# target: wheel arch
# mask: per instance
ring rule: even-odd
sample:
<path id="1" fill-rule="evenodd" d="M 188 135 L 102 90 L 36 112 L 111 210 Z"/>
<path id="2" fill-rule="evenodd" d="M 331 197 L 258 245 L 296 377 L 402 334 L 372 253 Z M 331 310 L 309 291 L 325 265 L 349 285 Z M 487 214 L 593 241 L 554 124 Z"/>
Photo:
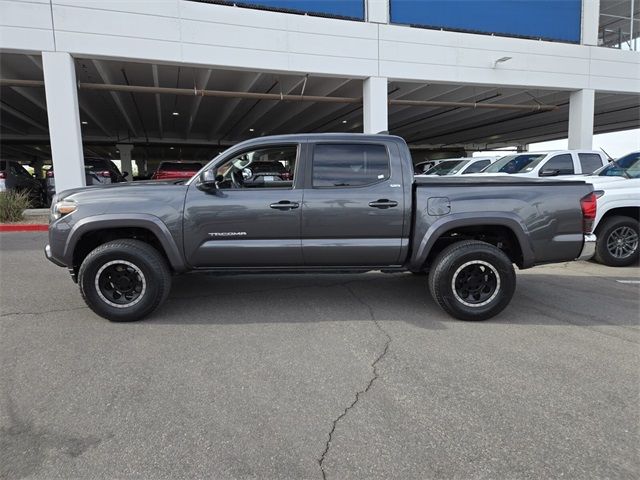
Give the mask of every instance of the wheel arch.
<path id="1" fill-rule="evenodd" d="M 73 225 L 65 243 L 63 257 L 66 264 L 75 268 L 90 251 L 102 244 L 112 240 L 124 238 L 135 238 L 140 239 L 152 245 L 163 255 L 174 272 L 179 273 L 186 270 L 185 263 L 178 247 L 169 229 L 160 218 L 147 214 L 110 214 L 86 217 L 82 219 Z"/>
<path id="2" fill-rule="evenodd" d="M 480 220 L 474 214 L 461 215 L 456 218 L 444 217 L 430 226 L 417 247 L 415 255 L 411 263 L 410 269 L 418 271 L 428 268 L 429 263 L 447 246 L 458 241 L 471 239 L 485 241 L 503 250 L 512 261 L 520 268 L 527 268 L 534 265 L 534 253 L 525 227 L 515 215 L 502 214 L 497 216 L 489 214 Z"/>
<path id="3" fill-rule="evenodd" d="M 615 207 L 610 209 L 605 212 L 599 220 L 595 230 L 596 236 L 601 229 L 601 228 L 609 218 L 616 216 L 623 216 L 631 218 L 634 220 L 639 221 L 640 219 L 640 206 L 624 206 L 622 207 Z"/>

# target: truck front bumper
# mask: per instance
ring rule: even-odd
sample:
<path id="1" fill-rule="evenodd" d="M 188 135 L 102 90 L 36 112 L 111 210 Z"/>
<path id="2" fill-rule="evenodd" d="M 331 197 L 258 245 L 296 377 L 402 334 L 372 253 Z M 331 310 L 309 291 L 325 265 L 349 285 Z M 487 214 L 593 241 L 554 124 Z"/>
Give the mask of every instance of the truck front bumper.
<path id="1" fill-rule="evenodd" d="M 593 234 L 585 234 L 584 237 L 584 241 L 582 250 L 577 260 L 588 260 L 592 258 L 595 253 L 597 237 Z"/>
<path id="2" fill-rule="evenodd" d="M 45 247 L 44 252 L 47 259 L 56 265 L 62 267 L 66 267 L 66 265 L 60 261 L 54 258 L 52 254 L 50 245 L 48 243 Z"/>

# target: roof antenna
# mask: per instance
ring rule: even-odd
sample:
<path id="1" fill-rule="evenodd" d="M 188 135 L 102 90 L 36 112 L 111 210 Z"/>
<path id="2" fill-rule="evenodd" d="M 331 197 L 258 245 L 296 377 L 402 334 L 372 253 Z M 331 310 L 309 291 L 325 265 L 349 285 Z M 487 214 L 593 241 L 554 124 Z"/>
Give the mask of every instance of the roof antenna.
<path id="1" fill-rule="evenodd" d="M 606 154 L 609 159 L 610 162 L 614 160 L 612 156 L 611 158 L 611 155 L 607 154 L 609 153 L 605 151 L 604 148 L 600 147 L 601 150 Z"/>

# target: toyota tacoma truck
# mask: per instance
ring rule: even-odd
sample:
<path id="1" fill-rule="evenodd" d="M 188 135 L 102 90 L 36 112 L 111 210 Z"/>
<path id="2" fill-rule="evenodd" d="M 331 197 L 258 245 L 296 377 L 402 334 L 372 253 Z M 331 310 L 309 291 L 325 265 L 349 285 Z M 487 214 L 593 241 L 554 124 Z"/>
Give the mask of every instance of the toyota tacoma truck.
<path id="1" fill-rule="evenodd" d="M 68 268 L 87 305 L 97 314 L 113 321 L 133 321 L 148 315 L 167 298 L 174 276 L 190 272 L 361 272 L 368 271 L 428 273 L 428 287 L 435 302 L 453 317 L 465 320 L 485 320 L 499 313 L 509 304 L 516 287 L 515 265 L 521 270 L 542 264 L 591 258 L 596 241 L 591 229 L 596 213 L 596 200 L 592 186 L 583 182 L 509 177 L 415 177 L 410 152 L 402 138 L 386 135 L 340 134 L 300 134 L 257 138 L 237 144 L 216 157 L 187 182 L 141 182 L 80 188 L 60 192 L 53 201 L 46 257 L 55 264 Z"/>

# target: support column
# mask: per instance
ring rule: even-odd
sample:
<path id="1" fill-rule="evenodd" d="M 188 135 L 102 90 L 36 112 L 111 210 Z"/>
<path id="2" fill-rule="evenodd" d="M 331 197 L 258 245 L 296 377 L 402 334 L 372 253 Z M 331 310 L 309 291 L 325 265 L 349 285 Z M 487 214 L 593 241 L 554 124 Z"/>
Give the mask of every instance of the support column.
<path id="1" fill-rule="evenodd" d="M 389 0 L 366 0 L 366 21 L 374 23 L 382 23 L 384 24 L 389 23 Z"/>
<path id="2" fill-rule="evenodd" d="M 372 134 L 388 132 L 388 82 L 386 77 L 368 77 L 363 84 L 363 132 Z"/>
<path id="3" fill-rule="evenodd" d="M 133 145 L 129 144 L 119 144 L 115 146 L 119 149 L 120 160 L 121 162 L 121 171 L 124 175 L 126 171 L 127 173 L 125 176 L 128 182 L 133 180 L 132 155 Z"/>
<path id="4" fill-rule="evenodd" d="M 581 43 L 585 45 L 597 46 L 598 42 L 599 21 L 600 9 L 600 0 L 582 0 L 582 7 L 581 38 Z"/>
<path id="5" fill-rule="evenodd" d="M 85 186 L 84 160 L 79 112 L 75 67 L 72 56 L 65 52 L 43 52 L 42 57 L 49 129 L 53 165 L 55 174 L 56 190 L 59 193 L 67 189 Z"/>
<path id="6" fill-rule="evenodd" d="M 595 96 L 595 91 L 591 89 L 584 89 L 570 93 L 569 119 L 568 136 L 568 149 L 592 149 L 593 139 L 594 118 Z"/>

